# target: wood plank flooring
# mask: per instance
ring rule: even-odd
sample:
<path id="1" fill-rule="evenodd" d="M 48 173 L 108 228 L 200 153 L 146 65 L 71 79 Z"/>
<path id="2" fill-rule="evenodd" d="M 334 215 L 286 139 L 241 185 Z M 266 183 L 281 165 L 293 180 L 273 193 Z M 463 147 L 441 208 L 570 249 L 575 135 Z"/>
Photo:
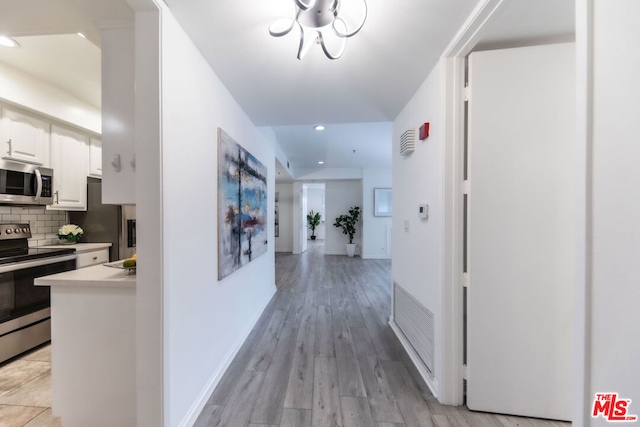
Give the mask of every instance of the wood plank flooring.
<path id="1" fill-rule="evenodd" d="M 425 427 L 567 427 L 568 423 L 473 412 L 464 407 L 442 406 L 430 393 L 387 323 L 390 312 L 390 262 L 386 260 L 365 260 L 340 256 L 324 256 L 322 242 L 310 242 L 309 250 L 302 255 L 276 254 L 276 282 L 278 290 L 215 390 L 196 422 L 196 427 Z"/>

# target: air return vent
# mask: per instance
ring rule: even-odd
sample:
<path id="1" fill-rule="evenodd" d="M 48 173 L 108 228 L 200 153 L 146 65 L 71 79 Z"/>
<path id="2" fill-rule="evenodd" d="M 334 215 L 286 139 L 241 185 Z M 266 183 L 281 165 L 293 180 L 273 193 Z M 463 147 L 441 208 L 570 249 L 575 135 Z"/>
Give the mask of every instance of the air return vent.
<path id="1" fill-rule="evenodd" d="M 404 132 L 401 137 L 400 146 L 400 153 L 403 155 L 407 155 L 415 150 L 415 129 L 411 129 Z"/>
<path id="2" fill-rule="evenodd" d="M 394 282 L 394 319 L 397 325 L 415 352 L 421 360 L 432 378 L 434 374 L 434 318 L 433 313 L 426 308 L 404 289 L 398 283 Z"/>

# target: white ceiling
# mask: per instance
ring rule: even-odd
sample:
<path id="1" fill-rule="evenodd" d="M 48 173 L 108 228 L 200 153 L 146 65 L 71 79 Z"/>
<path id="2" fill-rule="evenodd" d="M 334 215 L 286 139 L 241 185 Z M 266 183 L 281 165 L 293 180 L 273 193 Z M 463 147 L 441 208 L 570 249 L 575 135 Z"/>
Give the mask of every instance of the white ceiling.
<path id="1" fill-rule="evenodd" d="M 279 18 L 291 16 L 292 0 L 213 1 L 209 0 L 165 0 L 169 7 L 232 94 L 257 126 L 296 125 L 319 123 L 348 123 L 392 121 L 415 92 L 452 38 L 479 0 L 368 0 L 369 14 L 362 31 L 348 40 L 344 56 L 333 62 L 325 57 L 319 46 L 314 46 L 302 62 L 296 59 L 298 34 L 294 31 L 282 38 L 274 38 L 268 34 L 268 26 Z M 343 3 L 360 2 L 364 0 L 343 0 Z"/>
<path id="2" fill-rule="evenodd" d="M 22 70 L 28 70 L 29 74 L 39 79 L 47 82 L 80 99 L 100 109 L 101 103 L 101 52 L 100 48 L 87 39 L 82 38 L 76 34 L 60 34 L 58 35 L 13 37 L 19 44 L 21 48 L 0 48 L 0 61 Z"/>
<path id="3" fill-rule="evenodd" d="M 479 0 L 407 0 L 399 1 L 369 0 L 369 16 L 361 32 L 349 40 L 343 57 L 335 62 L 326 58 L 318 45 L 301 61 L 296 60 L 298 37 L 294 32 L 277 39 L 268 35 L 268 27 L 275 19 L 289 16 L 290 0 L 251 0 L 242 2 L 227 0 L 164 0 L 234 97 L 257 126 L 272 126 L 294 169 L 317 168 L 317 161 L 325 160 L 325 167 L 391 167 L 391 123 L 419 87 L 447 45 Z M 8 53 L 0 46 L 0 61 L 7 62 L 59 87 L 92 104 L 99 102 L 99 57 L 97 48 L 100 43 L 99 25 L 111 25 L 134 20 L 126 0 L 21 0 L 3 3 L 0 15 L 0 33 L 15 37 L 23 45 L 22 52 Z M 525 44 L 534 40 L 559 40 L 574 32 L 574 0 L 507 0 L 477 48 L 491 48 Z M 322 133 L 313 132 L 311 124 L 326 123 L 327 129 Z M 57 35 L 59 43 L 39 37 L 33 35 Z M 84 32 L 92 43 L 72 35 L 78 31 Z"/>
<path id="4" fill-rule="evenodd" d="M 374 123 L 363 123 L 329 124 L 324 131 L 315 131 L 311 125 L 279 126 L 272 127 L 283 150 L 296 169 L 315 169 L 319 167 L 318 161 L 324 161 L 323 167 L 340 168 L 381 168 L 390 167 L 392 130 L 392 122 L 378 122 Z"/>

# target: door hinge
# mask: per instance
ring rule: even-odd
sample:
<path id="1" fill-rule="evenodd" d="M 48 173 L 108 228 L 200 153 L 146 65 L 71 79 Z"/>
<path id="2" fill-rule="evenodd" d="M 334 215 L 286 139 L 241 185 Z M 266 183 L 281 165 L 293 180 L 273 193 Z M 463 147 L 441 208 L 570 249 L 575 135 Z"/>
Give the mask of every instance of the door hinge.
<path id="1" fill-rule="evenodd" d="M 465 288 L 469 286 L 469 280 L 468 273 L 464 272 L 466 273 L 462 273 L 462 284 Z"/>
<path id="2" fill-rule="evenodd" d="M 468 365 L 464 364 L 462 368 L 462 375 L 463 379 L 468 381 L 469 379 L 469 369 Z"/>
<path id="3" fill-rule="evenodd" d="M 470 95 L 471 91 L 470 90 L 470 86 L 466 82 L 464 89 L 464 101 L 466 102 L 470 101 Z"/>
<path id="4" fill-rule="evenodd" d="M 462 184 L 462 190 L 463 194 L 468 195 L 470 191 L 470 184 L 469 180 L 464 180 Z"/>

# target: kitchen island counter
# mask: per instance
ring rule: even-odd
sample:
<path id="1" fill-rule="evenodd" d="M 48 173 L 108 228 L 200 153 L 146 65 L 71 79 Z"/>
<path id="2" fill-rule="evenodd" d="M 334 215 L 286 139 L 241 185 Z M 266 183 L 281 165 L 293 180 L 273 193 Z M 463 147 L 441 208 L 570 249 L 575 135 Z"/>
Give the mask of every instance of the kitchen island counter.
<path id="1" fill-rule="evenodd" d="M 93 266 L 37 278 L 34 282 L 36 286 L 67 287 L 88 287 L 93 288 L 97 287 L 120 288 L 135 288 L 136 282 L 136 275 L 126 270 L 119 269 L 102 265 Z"/>
<path id="2" fill-rule="evenodd" d="M 136 276 L 125 271 L 101 264 L 79 269 L 37 278 L 34 283 L 38 286 L 50 286 L 51 295 L 52 383 L 52 414 L 62 419 L 65 427 L 136 427 L 135 351 L 136 309 Z"/>

